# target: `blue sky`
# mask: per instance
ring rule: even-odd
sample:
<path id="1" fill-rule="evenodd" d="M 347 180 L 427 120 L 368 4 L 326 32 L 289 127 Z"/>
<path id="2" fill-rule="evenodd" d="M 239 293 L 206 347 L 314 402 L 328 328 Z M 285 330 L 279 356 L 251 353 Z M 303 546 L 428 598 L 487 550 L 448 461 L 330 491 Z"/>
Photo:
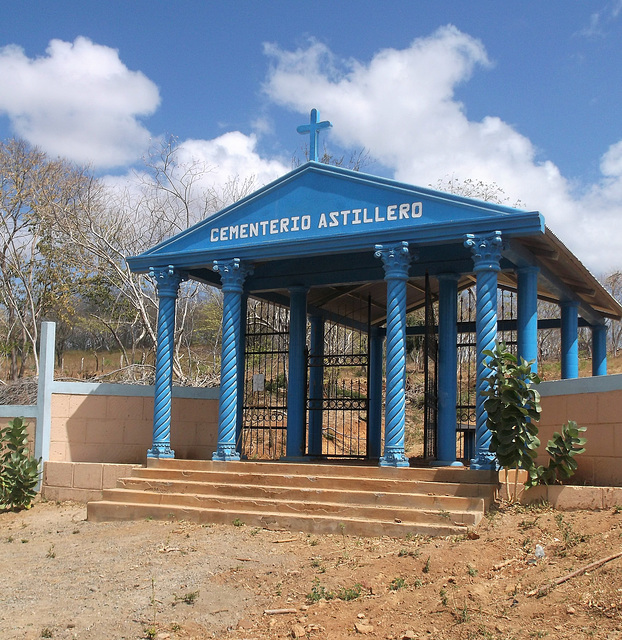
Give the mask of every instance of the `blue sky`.
<path id="1" fill-rule="evenodd" d="M 304 142 L 294 129 L 308 120 L 309 109 L 316 106 L 335 126 L 322 140 L 333 151 L 366 148 L 376 162 L 364 169 L 426 187 L 449 175 L 498 183 L 512 200 L 542 211 L 551 227 L 596 272 L 622 268 L 617 231 L 622 229 L 622 0 L 473 1 L 297 1 L 157 2 L 153 0 L 57 1 L 4 0 L 0 34 L 0 136 L 19 135 L 49 152 L 91 164 L 101 174 L 125 175 L 132 166 L 138 166 L 151 140 L 169 134 L 177 136 L 190 157 L 199 157 L 214 168 L 213 180 L 253 173 L 261 184 L 291 168 L 291 158 Z"/>

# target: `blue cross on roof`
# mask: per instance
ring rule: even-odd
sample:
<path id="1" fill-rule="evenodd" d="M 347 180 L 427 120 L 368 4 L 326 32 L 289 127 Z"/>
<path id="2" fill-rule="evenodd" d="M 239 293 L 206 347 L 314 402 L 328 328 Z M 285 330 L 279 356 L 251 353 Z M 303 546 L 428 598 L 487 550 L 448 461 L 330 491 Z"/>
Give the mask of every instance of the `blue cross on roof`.
<path id="1" fill-rule="evenodd" d="M 297 132 L 300 134 L 310 134 L 310 142 L 309 159 L 316 162 L 319 160 L 318 153 L 318 140 L 320 130 L 327 129 L 332 127 L 332 123 L 328 121 L 318 122 L 320 115 L 318 110 L 314 108 L 310 113 L 310 123 L 306 125 L 297 126 Z"/>

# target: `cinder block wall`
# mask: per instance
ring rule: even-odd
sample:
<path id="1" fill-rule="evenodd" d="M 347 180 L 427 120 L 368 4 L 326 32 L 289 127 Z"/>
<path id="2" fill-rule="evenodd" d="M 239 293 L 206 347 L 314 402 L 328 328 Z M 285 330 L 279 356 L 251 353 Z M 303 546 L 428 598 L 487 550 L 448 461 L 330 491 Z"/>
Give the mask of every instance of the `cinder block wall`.
<path id="1" fill-rule="evenodd" d="M 586 452 L 576 458 L 579 466 L 573 482 L 599 486 L 622 486 L 622 375 L 603 376 L 541 383 L 539 387 L 542 397 L 542 412 L 539 424 L 539 436 L 542 443 L 537 461 L 540 464 L 547 464 L 549 457 L 545 450 L 546 444 L 556 430 L 560 432 L 563 424 L 573 419 L 578 425 L 588 427 L 584 435 L 587 439 Z"/>
<path id="2" fill-rule="evenodd" d="M 132 464 L 145 464 L 147 450 L 152 446 L 153 418 L 153 397 L 146 395 L 83 394 L 54 392 L 52 396 L 52 412 L 49 460 L 53 462 L 70 462 Z M 215 397 L 174 397 L 172 403 L 171 447 L 175 450 L 176 458 L 209 459 L 216 448 L 218 401 Z"/>
<path id="3" fill-rule="evenodd" d="M 52 462 L 46 462 L 44 466 L 43 479 L 41 494 L 44 499 L 55 501 L 68 501 L 87 502 L 93 500 L 101 500 L 104 489 L 115 487 L 119 478 L 131 475 L 131 470 L 134 465 L 92 463 Z"/>

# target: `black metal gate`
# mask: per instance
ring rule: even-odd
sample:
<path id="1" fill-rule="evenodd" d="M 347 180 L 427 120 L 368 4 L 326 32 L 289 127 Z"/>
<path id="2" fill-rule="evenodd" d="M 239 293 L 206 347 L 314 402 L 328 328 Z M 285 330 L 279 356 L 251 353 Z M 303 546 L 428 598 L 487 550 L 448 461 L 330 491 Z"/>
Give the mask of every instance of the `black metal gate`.
<path id="1" fill-rule="evenodd" d="M 424 345 L 424 459 L 436 458 L 437 450 L 437 424 L 438 390 L 437 363 L 438 357 L 438 343 L 437 326 L 434 311 L 434 306 L 430 288 L 429 277 L 426 273 L 425 286 L 425 322 Z"/>
<path id="2" fill-rule="evenodd" d="M 307 404 L 309 423 L 321 422 L 322 428 L 321 456 L 332 458 L 366 458 L 368 454 L 368 443 L 369 330 L 354 329 L 334 322 L 326 321 L 324 327 L 324 352 L 322 356 L 312 356 L 308 358 L 309 376 L 313 375 L 312 370 L 318 366 L 323 369 L 322 399 L 308 399 Z M 321 421 L 318 416 L 311 416 L 317 412 L 321 412 Z"/>
<path id="3" fill-rule="evenodd" d="M 251 459 L 277 459 L 285 455 L 286 447 L 288 362 L 289 342 L 289 309 L 270 302 L 249 299 L 247 311 L 243 410 L 240 449 L 242 456 Z"/>

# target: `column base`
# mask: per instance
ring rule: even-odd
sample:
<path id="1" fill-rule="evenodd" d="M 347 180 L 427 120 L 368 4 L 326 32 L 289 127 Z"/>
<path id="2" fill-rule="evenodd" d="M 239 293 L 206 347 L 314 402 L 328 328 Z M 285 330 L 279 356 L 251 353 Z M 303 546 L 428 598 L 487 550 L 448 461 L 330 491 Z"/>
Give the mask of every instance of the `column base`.
<path id="1" fill-rule="evenodd" d="M 212 460 L 215 461 L 241 461 L 240 453 L 236 450 L 234 445 L 224 445 L 218 447 L 216 451 L 213 453 Z"/>
<path id="2" fill-rule="evenodd" d="M 171 449 L 169 444 L 154 444 L 152 448 L 147 451 L 147 457 L 152 458 L 173 459 L 175 456 L 175 452 Z"/>
<path id="3" fill-rule="evenodd" d="M 496 456 L 492 453 L 487 452 L 478 454 L 475 458 L 470 461 L 470 468 L 473 470 L 496 470 L 499 468 Z"/>
<path id="4" fill-rule="evenodd" d="M 429 465 L 431 467 L 464 467 L 463 463 L 459 461 L 450 461 L 436 460 L 430 462 Z"/>
<path id="5" fill-rule="evenodd" d="M 380 458 L 379 462 L 379 466 L 384 467 L 409 467 L 410 465 L 408 458 L 406 458 L 403 450 L 388 450 L 390 451 L 385 451 L 385 455 Z"/>

